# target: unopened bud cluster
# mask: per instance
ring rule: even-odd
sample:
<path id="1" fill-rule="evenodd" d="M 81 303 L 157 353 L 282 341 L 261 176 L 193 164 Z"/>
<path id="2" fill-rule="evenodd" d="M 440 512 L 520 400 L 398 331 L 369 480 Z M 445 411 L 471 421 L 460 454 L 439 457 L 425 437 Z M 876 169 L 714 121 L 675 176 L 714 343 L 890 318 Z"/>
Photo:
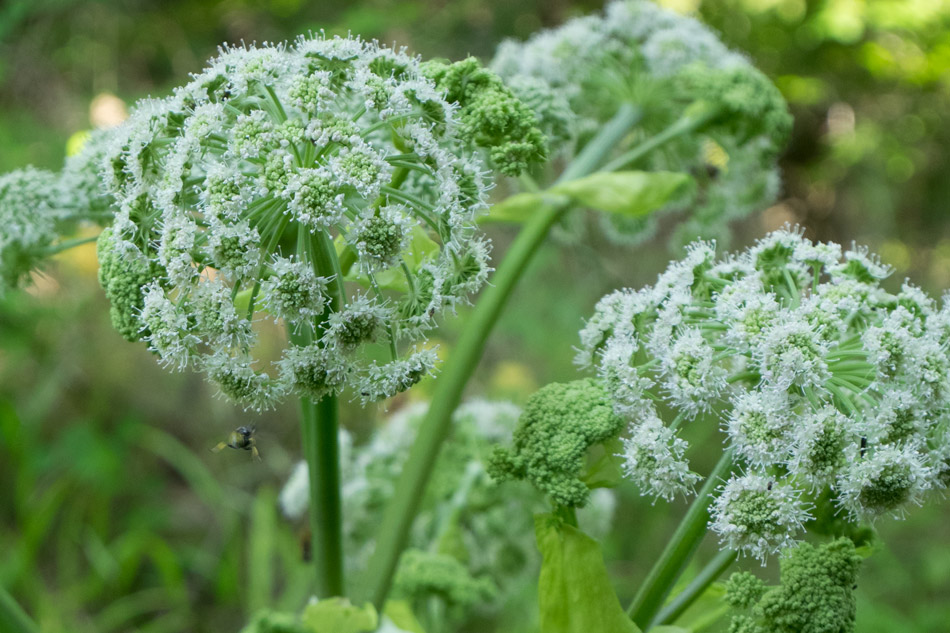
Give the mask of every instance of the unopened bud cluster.
<path id="1" fill-rule="evenodd" d="M 615 411 L 629 420 L 623 457 L 627 474 L 647 494 L 668 499 L 689 492 L 699 477 L 687 465 L 688 445 L 677 433 L 684 425 L 715 424 L 721 428 L 737 466 L 715 497 L 710 525 L 727 547 L 763 557 L 792 543 L 810 518 L 838 517 L 854 523 L 903 514 L 907 507 L 919 503 L 929 491 L 947 487 L 950 469 L 950 306 L 940 307 L 921 290 L 907 283 L 891 293 L 880 284 L 891 272 L 864 249 L 810 241 L 793 229 L 774 232 L 743 253 L 717 258 L 713 243 L 694 242 L 683 260 L 672 263 L 652 287 L 614 292 L 602 299 L 581 334 L 580 364 L 595 368 L 611 396 Z"/>

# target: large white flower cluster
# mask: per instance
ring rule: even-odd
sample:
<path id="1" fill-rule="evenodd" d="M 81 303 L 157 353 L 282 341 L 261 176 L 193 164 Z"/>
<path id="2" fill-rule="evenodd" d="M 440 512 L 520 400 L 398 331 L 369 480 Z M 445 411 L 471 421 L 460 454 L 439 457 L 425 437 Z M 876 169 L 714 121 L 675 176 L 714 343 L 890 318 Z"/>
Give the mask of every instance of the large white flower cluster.
<path id="1" fill-rule="evenodd" d="M 753 134 L 733 126 L 713 126 L 666 143 L 662 151 L 653 151 L 635 167 L 690 172 L 697 185 L 665 210 L 688 212 L 689 218 L 678 228 L 677 239 L 681 244 L 698 237 L 728 239 L 727 222 L 768 206 L 778 194 L 780 178 L 776 162 L 791 123 L 777 92 L 744 56 L 728 49 L 709 28 L 695 20 L 660 7 L 648 0 L 615 0 L 607 5 L 603 14 L 578 17 L 557 28 L 540 32 L 524 42 L 506 40 L 498 49 L 492 65 L 521 99 L 533 107 L 550 138 L 562 140 L 562 148 L 576 148 L 610 118 L 621 102 L 636 105 L 641 117 L 634 139 L 639 143 L 667 129 L 695 104 L 744 83 L 743 92 L 733 102 L 774 102 L 771 115 L 732 112 L 731 118 L 770 119 Z M 635 245 L 653 237 L 661 215 L 634 219 L 603 213 L 599 220 L 607 237 L 619 243 Z"/>
<path id="2" fill-rule="evenodd" d="M 475 217 L 484 210 L 489 174 L 471 143 L 460 136 L 459 110 L 422 71 L 418 58 L 357 38 L 302 37 L 293 44 L 226 49 L 170 98 L 141 101 L 117 134 L 102 163 L 106 188 L 119 207 L 114 226 L 100 238 L 100 278 L 113 307 L 113 322 L 129 340 L 144 339 L 167 366 L 202 369 L 228 396 L 253 408 L 265 408 L 287 393 L 317 398 L 349 387 L 364 400 L 380 399 L 406 389 L 433 370 L 436 353 L 418 344 L 437 319 L 482 285 L 488 273 L 488 248 L 475 229 Z M 276 360 L 258 349 L 258 326 L 267 320 L 284 323 L 292 339 Z"/>
<path id="3" fill-rule="evenodd" d="M 595 368 L 613 398 L 615 410 L 630 420 L 623 457 L 627 475 L 647 494 L 668 498 L 689 492 L 698 478 L 686 461 L 687 442 L 677 434 L 682 425 L 715 423 L 721 427 L 737 466 L 717 494 L 710 525 L 726 546 L 762 557 L 789 544 L 807 521 L 861 523 L 886 515 L 901 517 L 908 506 L 919 503 L 928 491 L 945 488 L 950 481 L 950 304 L 939 308 L 924 292 L 906 282 L 896 293 L 885 290 L 881 284 L 891 271 L 863 249 L 809 241 L 797 230 L 779 230 L 740 254 L 717 258 L 713 243 L 694 242 L 683 260 L 672 263 L 652 287 L 614 292 L 602 299 L 582 332 L 578 363 Z"/>

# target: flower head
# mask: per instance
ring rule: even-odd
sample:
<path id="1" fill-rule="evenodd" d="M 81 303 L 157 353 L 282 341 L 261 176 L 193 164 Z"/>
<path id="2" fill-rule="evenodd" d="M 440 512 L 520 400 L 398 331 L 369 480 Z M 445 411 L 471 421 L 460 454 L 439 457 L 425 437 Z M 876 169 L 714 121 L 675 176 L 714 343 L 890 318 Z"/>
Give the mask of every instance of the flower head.
<path id="1" fill-rule="evenodd" d="M 612 0 L 602 14 L 576 18 L 555 29 L 541 31 L 524 42 L 506 41 L 499 47 L 492 65 L 515 93 L 531 106 L 557 151 L 576 153 L 624 102 L 635 106 L 640 116 L 634 143 L 639 143 L 689 116 L 706 117 L 706 125 L 665 145 L 664 151 L 651 153 L 639 162 L 637 168 L 690 172 L 695 185 L 667 204 L 666 211 L 686 211 L 690 214 L 674 236 L 680 246 L 698 235 L 727 240 L 726 222 L 767 206 L 780 191 L 776 158 L 790 134 L 791 118 L 778 89 L 743 56 L 728 49 L 710 29 L 693 19 L 669 11 L 648 0 Z M 656 213 L 645 219 L 606 215 L 600 221 L 607 237 L 621 244 L 637 244 L 649 238 L 657 228 Z"/>
<path id="2" fill-rule="evenodd" d="M 947 336 L 948 305 L 940 307 L 920 290 L 905 283 L 896 294 L 883 289 L 880 277 L 887 269 L 863 249 L 813 242 L 792 228 L 771 233 L 745 252 L 716 258 L 714 245 L 701 241 L 689 247 L 683 260 L 672 262 L 653 287 L 615 292 L 602 299 L 582 332 L 578 363 L 594 370 L 604 383 L 615 413 L 628 419 L 623 437 L 627 474 L 645 493 L 666 497 L 690 491 L 684 479 L 689 448 L 675 433 L 681 425 L 711 424 L 725 431 L 725 443 L 744 475 L 731 475 L 717 495 L 712 525 L 726 545 L 762 557 L 791 543 L 808 515 L 800 498 L 815 500 L 814 514 L 823 520 L 834 514 L 847 523 L 869 522 L 884 516 L 901 516 L 931 490 L 945 487 L 950 440 L 950 340 Z M 773 512 L 771 522 L 750 518 L 755 507 Z M 647 464 L 660 464 L 656 475 Z"/>
<path id="3" fill-rule="evenodd" d="M 485 210 L 490 178 L 480 150 L 502 151 L 487 164 L 512 174 L 541 157 L 543 140 L 531 114 L 491 73 L 470 60 L 461 65 L 424 65 L 406 53 L 354 38 L 321 37 L 302 37 L 292 44 L 227 48 L 170 98 L 140 101 L 127 123 L 113 133 L 100 164 L 108 192 L 119 208 L 112 230 L 101 239 L 102 283 L 115 309 L 117 325 L 127 338 L 145 340 L 166 364 L 200 368 L 229 396 L 260 409 L 284 394 L 318 395 L 350 388 L 365 399 L 383 398 L 410 387 L 434 369 L 435 353 L 414 345 L 446 310 L 450 311 L 484 283 L 488 270 L 488 248 L 476 233 L 475 218 Z M 257 343 L 265 321 L 284 323 L 293 340 L 274 358 Z"/>

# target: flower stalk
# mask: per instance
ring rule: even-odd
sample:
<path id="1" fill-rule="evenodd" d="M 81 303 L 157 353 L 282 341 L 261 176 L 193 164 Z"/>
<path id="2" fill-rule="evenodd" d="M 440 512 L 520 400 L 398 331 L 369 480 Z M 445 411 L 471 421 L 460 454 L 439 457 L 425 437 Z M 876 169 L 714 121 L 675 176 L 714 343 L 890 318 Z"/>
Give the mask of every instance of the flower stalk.
<path id="1" fill-rule="evenodd" d="M 378 533 L 376 549 L 358 589 L 360 600 L 370 600 L 379 610 L 384 603 L 401 553 L 442 444 L 448 434 L 452 414 L 460 402 L 464 388 L 479 362 L 487 339 L 511 293 L 534 255 L 552 227 L 569 209 L 567 205 L 540 210 L 521 230 L 493 276 L 492 282 L 479 300 L 464 329 L 450 359 L 439 377 L 430 407 L 396 487 L 395 497 L 388 505 Z M 640 112 L 632 105 L 625 105 L 564 171 L 559 183 L 591 174 L 616 145 L 639 120 Z"/>
<path id="2" fill-rule="evenodd" d="M 730 550 L 723 550 L 716 555 L 697 575 L 692 582 L 669 602 L 657 615 L 654 619 L 653 625 L 657 626 L 673 624 L 706 590 L 715 581 L 736 561 L 738 554 Z"/>
<path id="3" fill-rule="evenodd" d="M 654 620 L 676 582 L 691 559 L 707 531 L 713 490 L 727 476 L 733 465 L 733 456 L 731 451 L 725 451 L 714 468 L 656 562 L 626 611 L 636 624 L 645 630 Z"/>
<path id="4" fill-rule="evenodd" d="M 336 395 L 326 395 L 317 403 L 306 397 L 300 399 L 303 452 L 309 468 L 311 498 L 310 503 L 310 521 L 315 554 L 316 576 L 315 594 L 321 599 L 343 596 L 345 592 L 342 529 L 342 506 L 340 490 L 338 401 Z"/>

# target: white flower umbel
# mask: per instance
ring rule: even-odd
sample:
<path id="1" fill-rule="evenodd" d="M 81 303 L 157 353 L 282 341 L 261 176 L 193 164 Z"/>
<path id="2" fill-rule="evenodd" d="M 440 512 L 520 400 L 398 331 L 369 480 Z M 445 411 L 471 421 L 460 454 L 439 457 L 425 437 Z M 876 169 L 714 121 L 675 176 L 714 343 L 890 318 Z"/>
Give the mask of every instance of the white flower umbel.
<path id="1" fill-rule="evenodd" d="M 640 117 L 635 142 L 642 142 L 672 125 L 700 102 L 714 99 L 713 92 L 726 91 L 757 73 L 743 55 L 729 50 L 713 31 L 697 21 L 658 6 L 650 0 L 612 0 L 601 14 L 578 17 L 554 29 L 542 31 L 523 41 L 504 41 L 498 48 L 492 65 L 519 97 L 532 107 L 554 146 L 563 153 L 576 154 L 597 129 L 612 117 L 623 103 L 635 106 Z M 745 114 L 734 113 L 733 122 L 746 118 L 755 121 L 756 130 L 750 134 L 744 125 L 719 125 L 685 134 L 639 160 L 636 168 L 690 172 L 696 184 L 668 204 L 666 210 L 688 214 L 674 236 L 677 247 L 699 236 L 727 240 L 726 223 L 772 203 L 781 188 L 776 159 L 791 123 L 779 94 L 760 74 L 757 83 L 728 101 L 748 105 L 757 100 L 770 105 Z M 657 231 L 657 213 L 643 219 L 602 213 L 599 223 L 609 240 L 626 245 L 642 243 Z M 692 81 L 696 75 L 704 76 L 701 82 Z"/>
<path id="2" fill-rule="evenodd" d="M 717 258 L 712 243 L 691 244 L 683 260 L 672 262 L 653 287 L 613 292 L 601 300 L 581 334 L 577 363 L 594 370 L 604 382 L 616 413 L 629 419 L 623 456 L 626 473 L 645 494 L 667 498 L 689 492 L 694 481 L 686 463 L 690 453 L 680 426 L 707 425 L 720 428 L 737 470 L 757 475 L 725 477 L 730 499 L 718 502 L 714 526 L 729 547 L 740 547 L 759 558 L 788 543 L 804 518 L 797 499 L 808 494 L 818 523 L 842 519 L 854 523 L 901 515 L 933 489 L 944 489 L 950 474 L 950 305 L 939 306 L 918 288 L 906 283 L 894 294 L 880 285 L 887 268 L 862 249 L 812 242 L 798 230 L 784 229 L 768 235 L 745 252 Z M 775 522 L 767 529 L 741 531 L 734 510 L 738 492 L 751 490 L 776 507 Z M 709 442 L 692 450 L 709 451 Z"/>
<path id="3" fill-rule="evenodd" d="M 691 471 L 684 455 L 688 443 L 679 437 L 652 412 L 646 419 L 637 423 L 632 427 L 630 436 L 623 439 L 624 452 L 621 454 L 624 473 L 639 486 L 643 494 L 662 498 L 668 501 L 691 490 L 694 483 L 700 479 L 699 475 Z"/>
<path id="4" fill-rule="evenodd" d="M 795 536 L 802 531 L 804 522 L 811 518 L 800 498 L 801 492 L 784 482 L 774 480 L 762 474 L 750 474 L 740 477 L 734 477 L 722 487 L 714 502 L 711 513 L 710 529 L 719 535 L 722 545 L 726 548 L 747 554 L 759 559 L 764 563 L 768 555 L 778 552 L 796 542 Z"/>
<path id="5" fill-rule="evenodd" d="M 318 37 L 302 37 L 292 44 L 227 48 L 171 97 L 141 101 L 125 124 L 112 133 L 99 162 L 107 189 L 119 208 L 114 226 L 101 243 L 102 281 L 113 304 L 113 320 L 127 338 L 146 340 L 164 363 L 176 368 L 191 366 L 204 371 L 229 396 L 256 408 L 271 406 L 277 397 L 290 394 L 316 396 L 348 388 L 365 400 L 388 397 L 413 385 L 435 368 L 435 353 L 416 347 L 438 319 L 480 288 L 488 274 L 488 246 L 477 234 L 475 219 L 484 211 L 491 182 L 463 104 L 450 103 L 420 60 L 403 52 L 353 38 Z M 276 354 L 259 349 L 257 333 L 265 320 L 284 324 L 294 340 Z M 20 242 L 48 240 L 48 225 L 23 215 Z M 510 106 L 518 102 L 496 86 L 494 95 Z M 461 83 L 452 65 L 440 71 Z"/>
<path id="6" fill-rule="evenodd" d="M 884 445 L 867 451 L 864 458 L 850 461 L 848 467 L 838 478 L 837 486 L 840 491 L 839 504 L 852 517 L 859 520 L 871 520 L 884 515 L 902 517 L 910 505 L 920 505 L 924 493 L 935 485 L 934 474 L 924 461 L 924 455 L 908 446 Z"/>
<path id="7" fill-rule="evenodd" d="M 31 167 L 0 175 L 0 225 L 4 226 L 0 234 L 0 293 L 16 285 L 42 257 L 41 250 L 51 244 L 56 237 L 55 226 L 59 207 L 56 198 L 56 175 L 50 172 Z"/>

